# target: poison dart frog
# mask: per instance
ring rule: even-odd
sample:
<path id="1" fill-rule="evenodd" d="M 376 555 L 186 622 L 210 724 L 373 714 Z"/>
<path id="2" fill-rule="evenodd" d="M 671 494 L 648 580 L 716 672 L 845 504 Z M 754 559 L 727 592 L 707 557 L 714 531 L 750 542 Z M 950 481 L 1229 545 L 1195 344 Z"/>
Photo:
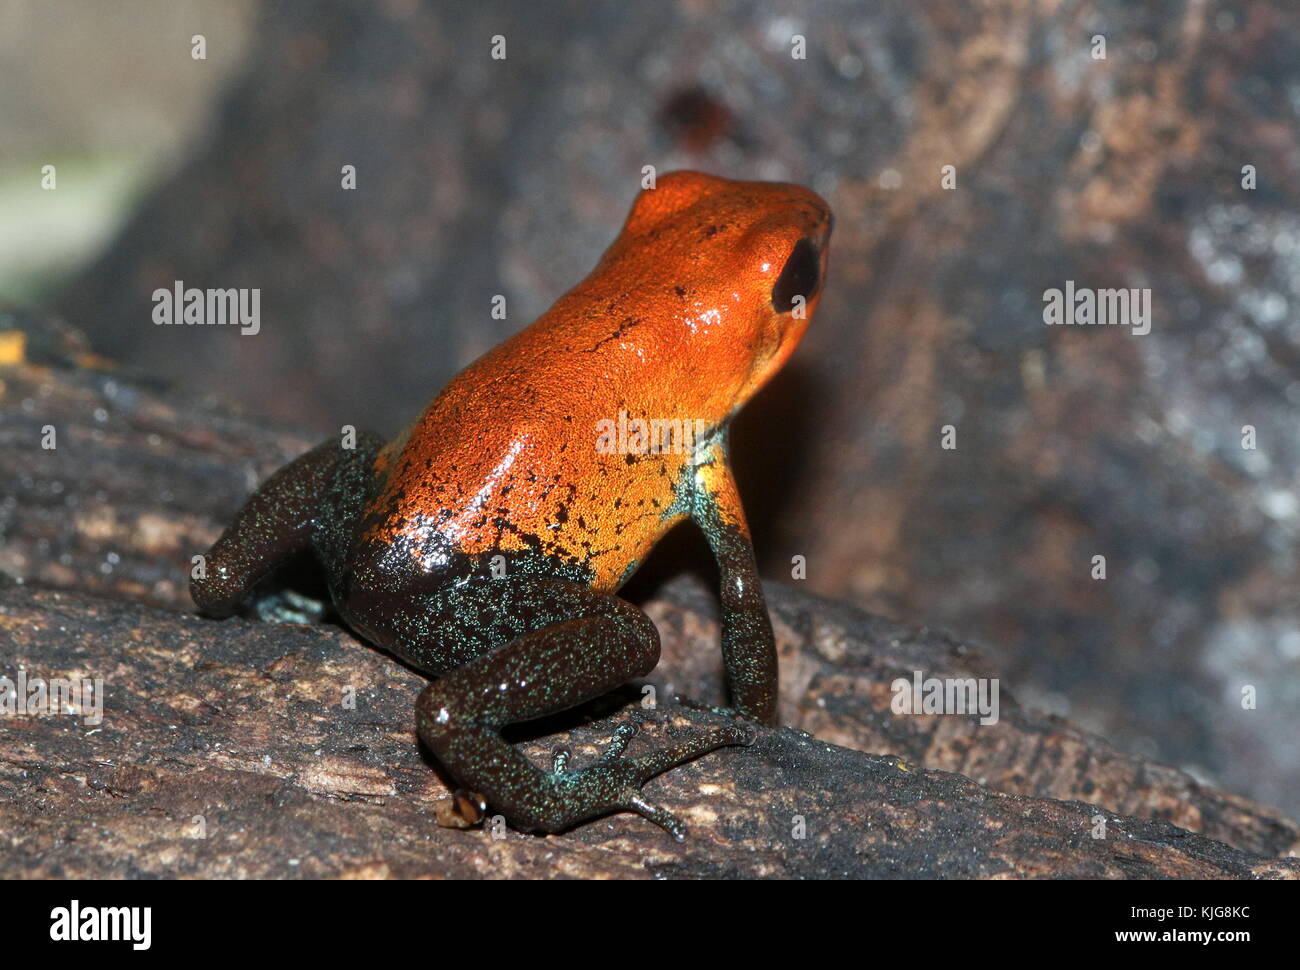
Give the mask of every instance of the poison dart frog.
<path id="1" fill-rule="evenodd" d="M 809 325 L 825 276 L 832 215 L 821 197 L 794 184 L 737 181 L 681 170 L 638 195 L 622 230 L 591 273 L 539 318 L 464 369 L 409 428 L 390 443 L 364 433 L 349 444 L 328 440 L 281 469 L 257 489 L 207 554 L 205 574 L 191 581 L 192 597 L 202 613 L 218 618 L 237 612 L 276 566 L 308 550 L 320 561 L 336 612 L 356 634 L 434 678 L 415 704 L 417 733 L 457 785 L 461 820 L 472 825 L 490 808 L 521 829 L 551 833 L 614 811 L 638 812 L 681 840 L 685 825 L 641 796 L 639 787 L 656 775 L 722 746 L 753 743 L 745 721 L 775 724 L 778 686 L 777 654 L 749 533 L 728 459 L 727 431 L 731 418 L 786 361 Z M 734 716 L 724 725 L 636 759 L 622 754 L 636 726 L 623 725 L 597 762 L 571 771 L 563 749 L 547 771 L 501 737 L 502 728 L 566 710 L 651 672 L 660 657 L 659 633 L 644 611 L 615 595 L 662 535 L 688 517 L 703 530 L 720 571 L 721 643 Z M 619 418 L 695 430 L 689 449 L 607 434 Z"/>

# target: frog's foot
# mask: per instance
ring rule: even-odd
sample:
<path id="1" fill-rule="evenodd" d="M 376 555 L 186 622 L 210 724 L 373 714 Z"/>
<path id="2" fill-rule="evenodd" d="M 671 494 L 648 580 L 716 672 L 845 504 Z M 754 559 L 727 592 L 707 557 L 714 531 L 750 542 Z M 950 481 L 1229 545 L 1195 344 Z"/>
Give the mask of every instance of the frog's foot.
<path id="1" fill-rule="evenodd" d="M 665 808 L 646 801 L 640 793 L 641 786 L 658 775 L 720 747 L 752 744 L 753 732 L 740 725 L 728 726 L 699 733 L 689 739 L 663 747 L 649 754 L 636 758 L 625 758 L 622 753 L 637 730 L 636 724 L 623 724 L 618 730 L 600 759 L 590 767 L 555 777 L 558 793 L 589 804 L 599 804 L 601 813 L 624 810 L 635 812 L 666 830 L 677 841 L 684 841 L 687 830 L 685 824 Z"/>

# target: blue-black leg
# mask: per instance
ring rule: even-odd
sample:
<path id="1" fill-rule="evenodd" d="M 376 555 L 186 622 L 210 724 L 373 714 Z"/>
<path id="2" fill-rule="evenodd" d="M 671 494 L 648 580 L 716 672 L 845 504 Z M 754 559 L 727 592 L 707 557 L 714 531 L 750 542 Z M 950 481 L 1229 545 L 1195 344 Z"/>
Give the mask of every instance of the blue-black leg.
<path id="1" fill-rule="evenodd" d="M 345 537 L 364 505 L 373 476 L 371 469 L 382 442 L 376 435 L 360 434 L 353 448 L 344 448 L 335 438 L 324 442 L 277 471 L 254 492 L 207 554 L 203 576 L 191 578 L 190 593 L 200 612 L 218 618 L 236 613 L 259 582 L 278 566 L 309 548 L 316 552 L 328 570 L 338 570 L 341 551 L 333 537 Z"/>
<path id="2" fill-rule="evenodd" d="M 721 643 L 727 677 L 735 712 L 770 726 L 776 723 L 779 688 L 778 661 L 774 635 L 738 490 L 728 464 L 724 444 L 717 443 L 696 469 L 692 516 L 706 537 L 720 571 Z"/>
<path id="3" fill-rule="evenodd" d="M 608 751 L 591 766 L 569 771 L 567 755 L 561 753 L 551 771 L 543 770 L 501 737 L 501 728 L 569 709 L 652 671 L 659 657 L 659 634 L 650 619 L 632 604 L 577 583 L 520 577 L 477 583 L 448 595 L 429 597 L 421 612 L 439 639 L 465 638 L 456 649 L 460 653 L 484 651 L 480 625 L 465 618 L 474 616 L 473 600 L 497 602 L 508 587 L 510 600 L 525 609 L 510 612 L 520 625 L 514 638 L 451 671 L 423 691 L 417 703 L 417 731 L 455 781 L 520 828 L 545 832 L 561 831 L 587 819 L 621 810 L 636 811 L 681 839 L 686 827 L 664 810 L 644 801 L 639 786 L 660 773 L 722 746 L 750 743 L 750 733 L 738 725 L 714 729 L 635 759 L 621 755 L 633 732 L 621 727 Z M 424 653 L 426 648 L 402 639 L 391 649 L 400 655 Z"/>

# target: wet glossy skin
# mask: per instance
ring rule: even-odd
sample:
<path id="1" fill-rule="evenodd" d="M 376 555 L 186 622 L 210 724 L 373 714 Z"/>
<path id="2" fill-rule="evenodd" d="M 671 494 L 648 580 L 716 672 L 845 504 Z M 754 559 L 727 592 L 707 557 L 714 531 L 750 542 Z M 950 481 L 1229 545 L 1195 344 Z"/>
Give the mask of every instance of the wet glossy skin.
<path id="1" fill-rule="evenodd" d="M 571 772 L 563 755 L 545 772 L 500 738 L 501 727 L 573 707 L 653 669 L 659 654 L 658 632 L 641 611 L 614 595 L 667 530 L 686 517 L 699 523 L 720 566 L 724 654 L 735 713 L 769 724 L 775 720 L 777 681 L 774 643 L 742 510 L 725 454 L 727 422 L 792 353 L 818 302 L 831 226 L 830 210 L 815 194 L 794 185 L 742 182 L 679 171 L 640 194 L 622 231 L 592 273 L 535 322 L 459 374 L 409 429 L 388 445 L 363 434 L 352 450 L 328 441 L 281 470 L 258 489 L 208 555 L 206 577 L 192 581 L 194 602 L 210 616 L 234 613 L 276 565 L 307 548 L 323 563 L 335 607 L 355 632 L 437 678 L 417 701 L 417 730 L 462 790 L 458 803 L 470 815 L 485 804 L 521 828 L 554 832 L 611 810 L 636 810 L 681 837 L 681 823 L 639 797 L 639 786 L 656 774 L 722 745 L 745 743 L 749 734 L 738 722 L 636 760 L 620 757 L 630 733 L 621 729 L 604 759 Z M 697 431 L 693 449 L 672 438 L 659 453 L 609 451 L 608 431 L 622 415 Z"/>

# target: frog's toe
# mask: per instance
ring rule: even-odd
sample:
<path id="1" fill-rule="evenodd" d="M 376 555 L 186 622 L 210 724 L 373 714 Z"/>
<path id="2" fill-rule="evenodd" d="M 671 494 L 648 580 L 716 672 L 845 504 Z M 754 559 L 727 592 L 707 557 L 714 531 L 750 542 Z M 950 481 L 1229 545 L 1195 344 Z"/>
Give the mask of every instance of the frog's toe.
<path id="1" fill-rule="evenodd" d="M 289 589 L 283 589 L 269 592 L 256 598 L 252 605 L 255 613 L 262 622 L 301 624 L 313 624 L 321 622 L 327 612 L 327 604 L 323 601 Z"/>
<path id="2" fill-rule="evenodd" d="M 672 768 L 693 760 L 706 753 L 725 746 L 745 746 L 752 743 L 753 737 L 746 727 L 739 725 L 730 725 L 697 734 L 687 740 L 665 746 L 634 760 L 639 785 Z"/>
<path id="3" fill-rule="evenodd" d="M 675 744 L 670 745 L 630 761 L 637 788 L 658 775 L 720 747 L 752 744 L 755 736 L 750 728 L 740 725 L 730 725 L 712 730 Z M 684 841 L 687 830 L 685 824 L 664 808 L 647 802 L 637 791 L 631 791 L 621 806 L 639 814 L 663 828 L 677 841 Z"/>
<path id="4" fill-rule="evenodd" d="M 552 751 L 552 774 L 557 775 L 562 775 L 567 771 L 567 767 L 572 756 L 572 752 L 570 748 L 566 746 L 559 746 Z"/>
<path id="5" fill-rule="evenodd" d="M 619 725 L 605 746 L 600 759 L 603 762 L 608 762 L 621 756 L 626 749 L 631 740 L 639 731 L 639 724 L 634 721 Z"/>
<path id="6" fill-rule="evenodd" d="M 687 827 L 683 822 L 663 807 L 649 803 L 639 795 L 634 795 L 628 799 L 625 807 L 633 811 L 667 831 L 677 842 L 684 842 L 687 834 Z"/>

